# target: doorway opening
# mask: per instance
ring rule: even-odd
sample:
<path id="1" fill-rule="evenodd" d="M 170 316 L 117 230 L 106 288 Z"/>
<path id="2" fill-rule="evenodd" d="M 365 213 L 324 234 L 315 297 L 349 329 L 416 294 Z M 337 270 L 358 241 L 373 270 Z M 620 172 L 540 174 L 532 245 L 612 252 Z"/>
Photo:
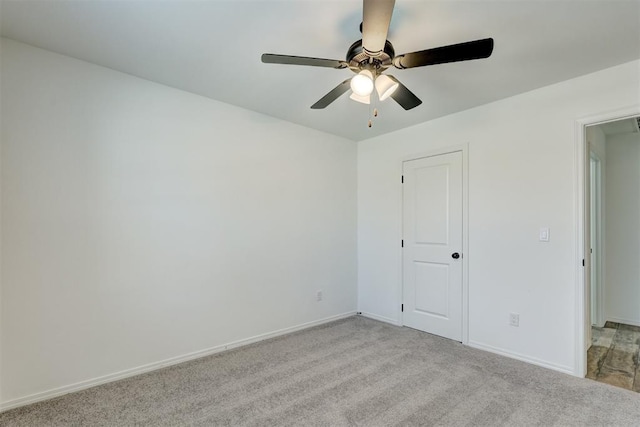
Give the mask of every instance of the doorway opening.
<path id="1" fill-rule="evenodd" d="M 586 126 L 585 131 L 584 247 L 585 317 L 586 377 L 598 381 L 640 392 L 640 262 L 640 166 L 640 115 Z"/>

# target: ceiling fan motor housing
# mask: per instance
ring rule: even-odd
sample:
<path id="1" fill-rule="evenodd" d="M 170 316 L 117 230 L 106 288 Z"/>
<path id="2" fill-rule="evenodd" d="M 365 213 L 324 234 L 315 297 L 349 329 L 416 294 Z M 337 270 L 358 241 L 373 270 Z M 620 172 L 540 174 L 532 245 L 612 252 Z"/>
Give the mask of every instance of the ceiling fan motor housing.
<path id="1" fill-rule="evenodd" d="M 346 57 L 350 69 L 356 73 L 360 72 L 362 70 L 367 69 L 377 74 L 382 72 L 392 65 L 392 61 L 395 55 L 395 51 L 392 44 L 387 40 L 383 51 L 374 57 L 367 53 L 363 47 L 361 39 L 352 44 L 348 50 Z"/>

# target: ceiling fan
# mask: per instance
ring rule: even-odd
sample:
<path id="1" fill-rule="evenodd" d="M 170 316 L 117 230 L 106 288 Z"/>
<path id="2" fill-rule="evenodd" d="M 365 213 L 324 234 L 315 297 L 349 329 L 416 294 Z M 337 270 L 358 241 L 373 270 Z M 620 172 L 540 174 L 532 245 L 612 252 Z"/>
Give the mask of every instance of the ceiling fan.
<path id="1" fill-rule="evenodd" d="M 407 110 L 417 107 L 423 102 L 394 77 L 384 73 L 391 65 L 400 70 L 437 64 L 487 58 L 493 51 L 494 39 L 488 38 L 398 55 L 396 55 L 392 43 L 386 40 L 395 0 L 363 0 L 363 20 L 360 27 L 362 39 L 355 42 L 348 49 L 345 60 L 338 60 L 264 53 L 261 58 L 263 63 L 316 66 L 340 69 L 348 68 L 357 75 L 344 81 L 311 106 L 312 109 L 324 109 L 351 88 L 352 93 L 350 97 L 356 101 L 369 104 L 374 87 L 381 101 L 390 97 Z"/>

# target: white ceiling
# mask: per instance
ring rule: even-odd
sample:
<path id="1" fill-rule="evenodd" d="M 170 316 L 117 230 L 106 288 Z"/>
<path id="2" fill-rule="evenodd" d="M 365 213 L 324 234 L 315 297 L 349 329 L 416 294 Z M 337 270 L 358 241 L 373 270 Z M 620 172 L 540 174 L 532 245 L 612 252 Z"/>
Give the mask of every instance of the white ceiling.
<path id="1" fill-rule="evenodd" d="M 487 37 L 495 38 L 494 54 L 488 59 L 405 70 L 393 70 L 393 74 L 424 101 L 422 105 L 407 112 L 390 99 L 379 105 L 380 115 L 371 129 L 367 127 L 368 107 L 350 100 L 346 94 L 324 110 L 311 110 L 309 106 L 353 73 L 348 70 L 267 64 L 260 63 L 260 55 L 264 52 L 343 59 L 350 44 L 360 38 L 361 0 L 213 1 L 34 1 L 1 0 L 1 32 L 3 36 L 147 79 L 354 140 L 361 140 L 554 83 L 640 58 L 640 0 L 610 0 L 528 1 L 524 0 L 426 1 L 397 0 L 388 37 L 398 54 Z"/>

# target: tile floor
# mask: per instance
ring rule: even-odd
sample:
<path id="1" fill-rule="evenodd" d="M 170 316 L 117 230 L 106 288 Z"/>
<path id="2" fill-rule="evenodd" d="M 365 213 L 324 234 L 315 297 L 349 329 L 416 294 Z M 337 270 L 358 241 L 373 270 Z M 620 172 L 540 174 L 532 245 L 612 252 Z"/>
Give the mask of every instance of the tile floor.
<path id="1" fill-rule="evenodd" d="M 605 383 L 635 391 L 640 393 L 640 374 L 639 359 L 640 337 L 640 327 L 610 322 L 606 322 L 603 328 L 592 327 L 592 345 L 588 352 L 587 362 L 588 364 L 586 377 Z"/>

